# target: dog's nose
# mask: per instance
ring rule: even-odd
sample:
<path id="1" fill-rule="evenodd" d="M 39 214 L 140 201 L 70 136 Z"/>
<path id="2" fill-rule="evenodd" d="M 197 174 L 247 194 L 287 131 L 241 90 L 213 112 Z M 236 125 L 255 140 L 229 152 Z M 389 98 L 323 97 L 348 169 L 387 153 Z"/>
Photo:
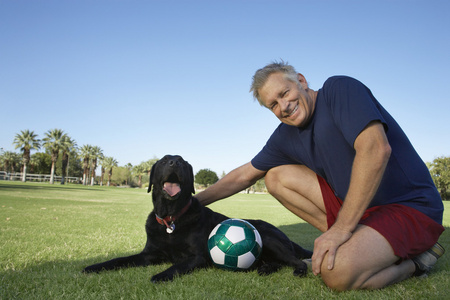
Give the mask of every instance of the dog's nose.
<path id="1" fill-rule="evenodd" d="M 178 164 L 175 160 L 170 160 L 169 163 L 170 168 L 171 167 L 175 165 L 175 164 L 179 165 Z"/>

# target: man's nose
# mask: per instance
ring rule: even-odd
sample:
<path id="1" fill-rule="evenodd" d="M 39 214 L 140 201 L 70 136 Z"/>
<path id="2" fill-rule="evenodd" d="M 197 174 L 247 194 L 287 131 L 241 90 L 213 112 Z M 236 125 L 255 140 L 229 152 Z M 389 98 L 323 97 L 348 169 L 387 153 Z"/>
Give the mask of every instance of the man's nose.
<path id="1" fill-rule="evenodd" d="M 289 111 L 289 107 L 290 105 L 289 101 L 282 99 L 279 102 L 280 108 L 282 112 L 287 112 Z"/>

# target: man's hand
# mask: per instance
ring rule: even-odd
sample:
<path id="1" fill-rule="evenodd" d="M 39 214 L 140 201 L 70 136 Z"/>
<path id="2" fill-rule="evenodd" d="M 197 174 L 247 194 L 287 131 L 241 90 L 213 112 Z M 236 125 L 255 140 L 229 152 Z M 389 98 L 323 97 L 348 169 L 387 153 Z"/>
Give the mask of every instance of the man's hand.
<path id="1" fill-rule="evenodd" d="M 328 253 L 327 266 L 328 270 L 332 270 L 334 266 L 334 262 L 337 249 L 343 244 L 351 238 L 352 234 L 350 231 L 343 230 L 336 226 L 332 226 L 331 228 L 315 240 L 314 246 L 314 250 L 312 258 L 312 270 L 314 275 L 320 274 L 322 264 L 326 254 Z"/>

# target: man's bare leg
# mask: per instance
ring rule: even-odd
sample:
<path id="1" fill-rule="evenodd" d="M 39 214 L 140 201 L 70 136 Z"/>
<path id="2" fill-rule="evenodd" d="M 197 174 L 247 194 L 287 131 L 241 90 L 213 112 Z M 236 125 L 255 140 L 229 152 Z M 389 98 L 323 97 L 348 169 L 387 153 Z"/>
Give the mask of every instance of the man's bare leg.
<path id="1" fill-rule="evenodd" d="M 289 210 L 307 222 L 323 232 L 327 230 L 326 210 L 324 204 L 322 195 L 317 176 L 313 171 L 306 167 L 301 165 L 284 165 L 271 169 L 266 175 L 265 180 L 266 186 L 270 194 L 274 196 L 279 202 Z"/>
<path id="2" fill-rule="evenodd" d="M 349 240 L 338 249 L 333 270 L 327 270 L 327 256 L 323 261 L 321 272 L 322 277 L 326 285 L 337 290 L 360 289 L 366 288 L 377 289 L 398 282 L 410 277 L 414 273 L 415 267 L 414 263 L 410 260 L 405 261 L 397 266 L 398 257 L 394 255 L 393 250 L 385 238 L 372 228 L 362 225 L 358 225 L 357 229 Z M 327 230 L 326 212 L 320 187 L 315 173 L 305 166 L 297 165 L 284 165 L 270 170 L 266 176 L 266 185 L 270 193 L 289 210 L 323 232 Z"/>
<path id="3" fill-rule="evenodd" d="M 361 289 L 377 289 L 401 281 L 410 277 L 415 272 L 415 265 L 411 260 L 403 261 L 401 264 L 395 265 L 399 258 L 395 256 L 393 250 L 387 240 L 375 230 L 365 225 L 358 225 L 351 238 L 338 249 L 335 260 L 335 267 L 331 270 L 327 270 L 327 257 L 325 257 L 321 270 L 321 276 L 328 287 L 338 290 Z"/>

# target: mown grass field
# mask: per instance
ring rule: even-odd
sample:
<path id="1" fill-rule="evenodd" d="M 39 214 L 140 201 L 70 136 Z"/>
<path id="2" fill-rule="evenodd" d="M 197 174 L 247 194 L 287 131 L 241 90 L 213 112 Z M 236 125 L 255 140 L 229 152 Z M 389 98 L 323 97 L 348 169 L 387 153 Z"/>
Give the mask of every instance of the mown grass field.
<path id="1" fill-rule="evenodd" d="M 150 282 L 151 276 L 167 268 L 168 264 L 141 268 L 133 268 L 87 275 L 80 272 L 85 266 L 108 259 L 140 252 L 145 244 L 144 223 L 152 206 L 150 196 L 144 189 L 127 189 L 70 185 L 27 183 L 0 181 L 0 299 L 450 299 L 450 205 L 447 201 L 443 225 L 447 228 L 439 241 L 449 252 L 441 258 L 427 279 L 410 279 L 382 290 L 368 291 L 333 292 L 326 287 L 319 278 L 310 274 L 305 278 L 294 277 L 289 267 L 269 276 L 261 277 L 254 272 L 242 273 L 215 269 L 199 270 L 168 283 L 154 284 Z M 260 218 L 272 223 L 281 229 L 293 240 L 305 247 L 312 249 L 314 240 L 319 235 L 318 231 L 288 212 L 269 195 L 238 194 L 227 200 L 215 203 L 209 207 L 231 217 L 246 218 Z"/>

